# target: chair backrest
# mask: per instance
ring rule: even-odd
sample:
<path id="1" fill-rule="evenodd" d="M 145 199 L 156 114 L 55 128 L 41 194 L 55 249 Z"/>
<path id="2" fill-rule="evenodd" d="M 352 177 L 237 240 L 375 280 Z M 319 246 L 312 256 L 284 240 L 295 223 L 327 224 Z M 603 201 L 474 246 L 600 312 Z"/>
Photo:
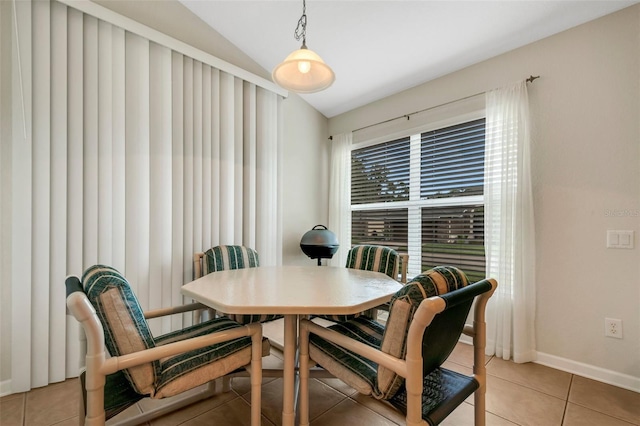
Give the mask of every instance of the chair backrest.
<path id="1" fill-rule="evenodd" d="M 247 268 L 259 266 L 259 257 L 256 251 L 248 247 L 237 245 L 220 245 L 212 248 L 203 253 L 203 275 L 216 271 Z"/>
<path id="2" fill-rule="evenodd" d="M 346 268 L 357 269 L 381 272 L 396 280 L 398 279 L 399 259 L 399 255 L 395 250 L 385 246 L 369 245 L 357 245 L 349 250 L 347 257 Z"/>
<path id="3" fill-rule="evenodd" d="M 470 286 L 466 275 L 457 268 L 449 266 L 440 266 L 418 275 L 401 288 L 391 299 L 389 315 L 380 350 L 395 357 L 404 358 L 406 354 L 408 331 L 414 316 L 423 300 L 438 295 L 447 301 L 447 309 L 435 317 L 423 335 L 423 376 L 428 374 L 443 363 L 452 351 L 460 336 L 475 295 L 482 293 L 475 284 Z M 378 366 L 378 386 L 381 392 L 389 397 L 394 395 L 404 382 L 403 378 L 389 369 Z M 471 292 L 464 292 L 467 288 L 472 288 Z M 490 290 L 490 286 L 483 291 Z"/>
<path id="4" fill-rule="evenodd" d="M 120 272 L 113 268 L 105 265 L 96 265 L 87 269 L 82 276 L 82 280 L 86 294 L 103 326 L 106 346 L 110 354 L 114 356 L 119 356 L 155 347 L 154 339 L 139 303 L 128 282 Z M 124 370 L 126 375 L 134 389 L 141 394 L 149 394 L 153 392 L 157 377 L 159 377 L 161 369 L 159 360 Z"/>
<path id="5" fill-rule="evenodd" d="M 404 254 L 399 254 L 399 259 L 400 263 L 399 270 L 400 278 L 400 282 L 404 284 L 407 283 L 407 275 L 409 258 L 409 254 L 403 253 Z"/>

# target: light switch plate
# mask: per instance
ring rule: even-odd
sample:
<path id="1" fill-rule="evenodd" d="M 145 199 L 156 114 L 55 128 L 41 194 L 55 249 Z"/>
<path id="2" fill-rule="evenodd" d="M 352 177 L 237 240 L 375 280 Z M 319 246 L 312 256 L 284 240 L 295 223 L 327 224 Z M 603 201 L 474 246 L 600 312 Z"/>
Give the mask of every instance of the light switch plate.
<path id="1" fill-rule="evenodd" d="M 628 249 L 634 249 L 634 230 L 607 230 L 607 248 Z"/>

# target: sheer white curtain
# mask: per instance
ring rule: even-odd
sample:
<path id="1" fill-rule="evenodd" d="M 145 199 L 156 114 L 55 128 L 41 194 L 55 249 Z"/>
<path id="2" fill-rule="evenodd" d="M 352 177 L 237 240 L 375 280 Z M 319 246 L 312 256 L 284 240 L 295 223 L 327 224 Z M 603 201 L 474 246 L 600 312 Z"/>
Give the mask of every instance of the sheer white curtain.
<path id="1" fill-rule="evenodd" d="M 512 358 L 516 362 L 526 362 L 534 360 L 536 356 L 534 319 L 535 315 L 535 240 L 530 165 L 530 121 L 526 82 L 523 81 L 486 93 L 486 140 L 485 163 L 485 244 L 487 264 L 486 275 L 498 280 L 498 288 L 487 308 L 487 353 L 506 359 Z"/>
<path id="2" fill-rule="evenodd" d="M 329 264 L 337 266 L 344 266 L 346 263 L 347 253 L 351 245 L 351 215 L 350 211 L 351 161 L 352 132 L 348 132 L 333 136 L 331 151 L 331 163 L 329 193 L 329 217 L 328 228 L 335 233 L 340 244 L 340 248 L 331 260 Z"/>
<path id="3" fill-rule="evenodd" d="M 279 96 L 268 88 L 271 82 L 262 86 L 212 66 L 203 52 L 199 61 L 186 53 L 56 1 L 2 2 L 0 13 L 2 44 L 2 122 L 11 124 L 2 131 L 1 164 L 2 214 L 3 292 L 12 296 L 1 300 L 3 317 L 10 311 L 10 334 L 2 333 L 2 356 L 11 359 L 11 392 L 20 392 L 78 375 L 78 323 L 65 313 L 64 278 L 69 274 L 78 274 L 94 263 L 110 264 L 126 275 L 145 310 L 182 304 L 181 286 L 192 279 L 193 254 L 217 244 L 244 244 L 258 249 L 263 265 L 281 262 L 281 211 L 279 197 L 280 161 Z M 190 322 L 189 315 L 150 323 L 154 333 L 164 333 Z M 98 9 L 92 2 L 79 2 Z"/>

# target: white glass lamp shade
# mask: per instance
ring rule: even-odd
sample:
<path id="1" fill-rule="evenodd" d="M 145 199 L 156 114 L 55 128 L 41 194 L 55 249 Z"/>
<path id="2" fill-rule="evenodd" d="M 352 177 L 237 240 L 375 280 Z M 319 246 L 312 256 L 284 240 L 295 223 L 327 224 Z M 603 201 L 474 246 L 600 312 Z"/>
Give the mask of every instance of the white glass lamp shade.
<path id="1" fill-rule="evenodd" d="M 298 93 L 314 93 L 328 88 L 335 81 L 335 75 L 329 66 L 325 64 L 319 55 L 303 46 L 302 48 L 293 52 L 286 57 L 284 61 L 274 68 L 272 75 L 273 80 L 282 87 Z"/>

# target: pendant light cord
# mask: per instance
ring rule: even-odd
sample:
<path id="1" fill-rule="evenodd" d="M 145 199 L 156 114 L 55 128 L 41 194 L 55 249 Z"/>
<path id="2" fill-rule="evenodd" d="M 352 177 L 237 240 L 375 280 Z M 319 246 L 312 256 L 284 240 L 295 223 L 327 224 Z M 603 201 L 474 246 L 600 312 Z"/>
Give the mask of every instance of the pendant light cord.
<path id="1" fill-rule="evenodd" d="M 295 39 L 299 41 L 302 37 L 302 48 L 306 48 L 306 26 L 307 22 L 306 7 L 306 2 L 307 1 L 303 0 L 303 10 L 302 15 L 299 20 L 296 28 L 294 32 Z"/>

